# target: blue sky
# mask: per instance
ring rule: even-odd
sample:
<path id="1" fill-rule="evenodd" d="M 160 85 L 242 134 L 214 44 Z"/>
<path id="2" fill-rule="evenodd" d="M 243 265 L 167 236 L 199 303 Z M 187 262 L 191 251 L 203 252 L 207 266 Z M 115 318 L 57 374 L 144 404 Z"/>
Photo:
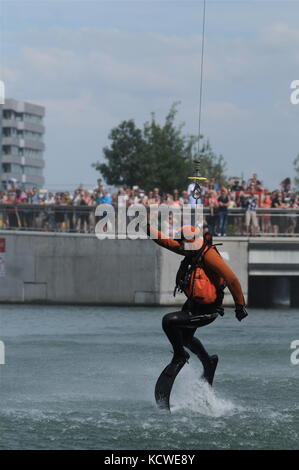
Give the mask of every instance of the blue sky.
<path id="1" fill-rule="evenodd" d="M 154 111 L 161 122 L 174 101 L 180 101 L 178 123 L 184 121 L 186 133 L 197 133 L 199 90 L 202 2 L 185 0 L 175 1 L 162 0 L 142 1 L 34 0 L 0 0 L 1 25 L 0 76 L 5 82 L 7 96 L 46 105 L 46 170 L 46 186 L 50 188 L 63 187 L 73 188 L 80 183 L 93 187 L 98 176 L 90 163 L 102 158 L 102 147 L 108 144 L 108 134 L 110 129 L 124 119 L 134 118 L 140 126 Z M 202 132 L 209 139 L 214 150 L 224 156 L 231 175 L 243 175 L 247 179 L 255 171 L 269 188 L 276 188 L 283 177 L 293 175 L 292 161 L 299 152 L 299 107 L 290 103 L 290 83 L 299 77 L 299 1 L 243 1 L 207 0 L 206 42 L 203 97 Z"/>

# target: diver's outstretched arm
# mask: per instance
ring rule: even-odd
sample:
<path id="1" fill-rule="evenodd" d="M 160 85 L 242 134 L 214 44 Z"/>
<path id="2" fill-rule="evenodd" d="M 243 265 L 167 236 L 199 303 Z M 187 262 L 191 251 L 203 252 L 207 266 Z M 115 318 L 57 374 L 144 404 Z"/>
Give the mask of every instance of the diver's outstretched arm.
<path id="1" fill-rule="evenodd" d="M 185 256 L 184 250 L 182 248 L 181 244 L 176 240 L 169 238 L 167 238 L 165 234 L 149 224 L 147 224 L 147 233 L 155 243 L 171 251 L 181 255 Z"/>

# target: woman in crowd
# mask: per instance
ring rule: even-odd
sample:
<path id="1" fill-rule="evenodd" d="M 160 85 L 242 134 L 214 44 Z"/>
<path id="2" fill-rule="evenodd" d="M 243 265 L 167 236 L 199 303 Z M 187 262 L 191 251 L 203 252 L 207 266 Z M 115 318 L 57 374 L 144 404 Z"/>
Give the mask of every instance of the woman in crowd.
<path id="1" fill-rule="evenodd" d="M 209 228 L 209 232 L 213 235 L 216 235 L 217 217 L 218 219 L 217 210 L 218 204 L 218 200 L 216 191 L 213 188 L 209 193 L 208 204 L 209 208 L 209 212 L 210 212 L 206 219 Z"/>
<path id="2" fill-rule="evenodd" d="M 262 213 L 261 218 L 261 227 L 262 233 L 271 233 L 272 229 L 271 224 L 271 215 L 266 213 Z M 261 208 L 266 209 L 270 209 L 272 205 L 271 191 L 269 193 L 268 189 L 264 189 L 261 204 Z"/>
<path id="3" fill-rule="evenodd" d="M 229 197 L 228 196 L 227 191 L 223 186 L 220 193 L 220 195 L 218 198 L 218 213 L 219 233 L 220 237 L 225 235 L 225 231 L 227 219 L 227 213 L 229 201 Z"/>

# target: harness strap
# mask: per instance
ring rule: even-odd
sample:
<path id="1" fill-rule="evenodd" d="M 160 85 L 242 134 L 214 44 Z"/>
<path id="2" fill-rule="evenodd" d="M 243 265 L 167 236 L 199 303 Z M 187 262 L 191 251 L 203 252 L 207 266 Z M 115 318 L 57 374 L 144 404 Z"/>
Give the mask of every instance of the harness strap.
<path id="1" fill-rule="evenodd" d="M 174 286 L 173 296 L 175 297 L 177 291 L 182 292 L 185 290 L 182 284 L 186 279 L 188 275 L 189 280 L 193 273 L 196 269 L 198 267 L 203 269 L 204 259 L 205 254 L 212 248 L 218 245 L 222 245 L 222 243 L 214 244 L 210 244 L 209 240 L 205 240 L 198 254 L 194 258 L 185 257 L 181 263 L 177 274 L 175 288 Z M 217 290 L 221 289 L 223 291 L 226 286 L 225 282 L 220 286 L 219 286 Z M 193 284 L 191 289 L 193 292 L 195 280 L 195 274 L 192 281 Z"/>

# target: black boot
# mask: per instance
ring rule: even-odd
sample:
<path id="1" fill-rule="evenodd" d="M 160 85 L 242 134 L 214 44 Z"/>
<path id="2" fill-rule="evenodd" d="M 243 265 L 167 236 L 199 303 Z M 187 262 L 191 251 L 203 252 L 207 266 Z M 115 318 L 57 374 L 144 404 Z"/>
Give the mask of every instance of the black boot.
<path id="1" fill-rule="evenodd" d="M 218 357 L 217 355 L 213 355 L 209 357 L 208 361 L 205 361 L 204 365 L 203 363 L 204 369 L 203 376 L 210 386 L 212 386 L 214 377 L 218 362 Z"/>

